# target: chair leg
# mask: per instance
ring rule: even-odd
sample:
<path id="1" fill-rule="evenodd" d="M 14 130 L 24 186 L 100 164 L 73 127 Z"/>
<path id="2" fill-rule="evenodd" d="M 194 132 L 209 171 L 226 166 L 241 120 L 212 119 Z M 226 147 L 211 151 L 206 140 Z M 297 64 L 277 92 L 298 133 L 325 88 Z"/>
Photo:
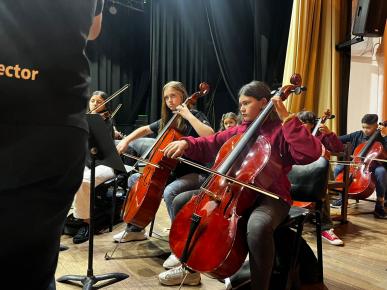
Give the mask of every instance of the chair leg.
<path id="1" fill-rule="evenodd" d="M 154 218 L 151 223 L 150 226 L 149 233 L 149 237 L 152 237 L 154 224 L 155 220 L 155 218 Z"/>
<path id="2" fill-rule="evenodd" d="M 299 277 L 295 276 L 297 275 L 297 266 L 300 248 L 303 229 L 304 224 L 306 217 L 306 215 L 298 218 L 297 223 L 296 230 L 296 235 L 295 239 L 293 243 L 293 254 L 292 254 L 290 263 L 289 267 L 289 271 L 285 290 L 295 289 L 299 289 Z"/>
<path id="3" fill-rule="evenodd" d="M 306 217 L 304 216 L 302 217 L 301 217 L 297 224 L 297 231 L 295 243 L 295 252 L 293 261 L 293 265 L 291 266 L 295 266 L 297 263 L 297 259 L 299 255 L 300 245 L 303 230 L 304 222 Z"/>
<path id="4" fill-rule="evenodd" d="M 109 228 L 109 232 L 112 232 L 113 227 L 114 223 L 115 214 L 116 206 L 116 196 L 118 185 L 118 181 L 117 176 L 114 180 L 114 186 L 112 196 L 112 203 L 111 216 Z"/>
<path id="5" fill-rule="evenodd" d="M 322 204 L 321 200 L 316 203 L 316 209 L 315 213 L 316 219 L 316 234 L 317 248 L 318 264 L 320 272 L 320 276 L 319 278 L 320 282 L 323 282 L 323 261 L 322 246 L 321 227 L 321 218 Z"/>

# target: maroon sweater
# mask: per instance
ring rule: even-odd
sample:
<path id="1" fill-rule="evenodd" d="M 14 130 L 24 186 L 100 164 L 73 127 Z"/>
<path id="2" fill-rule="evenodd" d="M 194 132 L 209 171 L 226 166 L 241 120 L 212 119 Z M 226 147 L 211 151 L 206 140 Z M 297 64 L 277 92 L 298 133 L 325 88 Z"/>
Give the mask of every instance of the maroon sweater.
<path id="1" fill-rule="evenodd" d="M 291 203 L 290 190 L 290 183 L 287 177 L 288 172 L 290 171 L 293 164 L 297 164 L 301 165 L 308 164 L 318 159 L 321 155 L 321 144 L 318 139 L 312 136 L 297 118 L 294 118 L 283 125 L 278 121 L 267 122 L 262 126 L 260 133 L 271 143 L 272 151 L 278 154 L 282 157 L 282 173 L 278 179 L 267 190 L 277 194 L 290 204 Z M 187 141 L 189 146 L 184 155 L 189 158 L 202 163 L 206 163 L 214 161 L 218 151 L 225 142 L 233 136 L 237 134 L 241 134 L 245 132 L 250 124 L 250 122 L 243 122 L 242 124 L 214 134 L 210 136 L 194 138 L 195 137 L 184 137 L 180 139 Z"/>
<path id="2" fill-rule="evenodd" d="M 324 145 L 326 149 L 334 153 L 342 152 L 344 149 L 343 143 L 341 142 L 335 133 L 331 132 L 328 134 L 317 134 L 316 138 L 318 138 L 323 145 Z"/>

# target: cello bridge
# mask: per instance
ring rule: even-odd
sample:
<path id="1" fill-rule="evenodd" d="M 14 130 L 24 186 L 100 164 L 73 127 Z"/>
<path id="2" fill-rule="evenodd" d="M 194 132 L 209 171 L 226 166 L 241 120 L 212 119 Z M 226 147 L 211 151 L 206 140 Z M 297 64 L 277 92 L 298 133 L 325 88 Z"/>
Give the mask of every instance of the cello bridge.
<path id="1" fill-rule="evenodd" d="M 216 194 L 209 190 L 202 187 L 200 189 L 204 191 L 207 196 L 208 196 L 214 200 L 218 202 L 222 201 L 221 200 L 221 198 Z"/>

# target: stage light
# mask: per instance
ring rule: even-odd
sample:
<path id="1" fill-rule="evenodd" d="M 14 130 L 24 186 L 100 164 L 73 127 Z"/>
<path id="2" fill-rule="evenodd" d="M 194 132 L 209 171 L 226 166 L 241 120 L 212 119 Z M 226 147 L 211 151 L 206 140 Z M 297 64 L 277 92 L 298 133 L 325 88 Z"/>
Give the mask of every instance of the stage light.
<path id="1" fill-rule="evenodd" d="M 109 7 L 109 10 L 110 14 L 114 15 L 117 14 L 117 9 L 114 5 L 113 3 L 113 5 Z"/>

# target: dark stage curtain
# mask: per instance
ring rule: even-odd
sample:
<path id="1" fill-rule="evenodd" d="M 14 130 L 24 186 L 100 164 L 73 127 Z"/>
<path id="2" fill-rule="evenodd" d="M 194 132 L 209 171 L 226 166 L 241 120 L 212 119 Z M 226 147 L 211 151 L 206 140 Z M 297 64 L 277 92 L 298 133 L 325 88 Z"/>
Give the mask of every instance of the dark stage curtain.
<path id="1" fill-rule="evenodd" d="M 130 85 L 128 89 L 112 101 L 113 110 L 120 102 L 123 105 L 115 118 L 116 124 L 128 125 L 133 123 L 136 119 L 138 114 L 145 112 L 149 93 L 150 71 L 150 49 L 149 42 L 150 32 L 149 13 L 146 9 L 142 12 L 117 7 L 117 14 L 113 15 L 108 12 L 109 5 L 104 8 L 102 32 L 96 41 L 89 41 L 87 49 L 87 54 L 91 63 L 91 89 L 105 91 L 110 95 L 127 83 Z"/>
<path id="2" fill-rule="evenodd" d="M 132 124 L 139 114 L 147 114 L 150 122 L 160 118 L 161 90 L 166 82 L 173 80 L 183 81 L 189 94 L 198 90 L 198 84 L 203 80 L 211 85 L 211 94 L 198 101 L 198 108 L 206 113 L 213 124 L 217 127 L 221 114 L 230 111 L 237 111 L 237 94 L 240 87 L 254 79 L 265 81 L 273 87 L 278 86 L 282 78 L 292 4 L 292 0 L 264 0 L 260 1 L 248 0 L 154 0 L 148 1 L 143 13 L 119 7 L 119 13 L 113 16 L 106 12 L 108 7 L 105 7 L 102 36 L 94 43 L 90 43 L 88 51 L 92 64 L 93 89 L 101 89 L 111 93 L 128 81 L 131 85 L 130 90 L 118 99 L 124 106 L 115 121 L 119 124 Z"/>
<path id="3" fill-rule="evenodd" d="M 293 0 L 247 1 L 226 1 L 210 0 L 206 2 L 206 13 L 212 40 L 221 72 L 229 94 L 237 101 L 237 94 L 240 87 L 254 79 L 266 81 L 270 86 L 279 86 L 282 79 L 292 5 Z"/>
<path id="4" fill-rule="evenodd" d="M 174 80 L 180 81 L 184 83 L 189 95 L 198 90 L 198 86 L 200 82 L 205 81 L 210 84 L 211 90 L 209 95 L 198 101 L 198 108 L 205 112 L 211 117 L 209 112 L 211 101 L 216 93 L 216 83 L 219 78 L 219 69 L 216 62 L 208 31 L 208 27 L 204 16 L 201 1 L 161 0 L 152 0 L 151 5 L 151 74 L 150 116 L 152 121 L 160 118 L 160 110 L 162 98 L 161 93 L 162 87 L 168 82 Z"/>

